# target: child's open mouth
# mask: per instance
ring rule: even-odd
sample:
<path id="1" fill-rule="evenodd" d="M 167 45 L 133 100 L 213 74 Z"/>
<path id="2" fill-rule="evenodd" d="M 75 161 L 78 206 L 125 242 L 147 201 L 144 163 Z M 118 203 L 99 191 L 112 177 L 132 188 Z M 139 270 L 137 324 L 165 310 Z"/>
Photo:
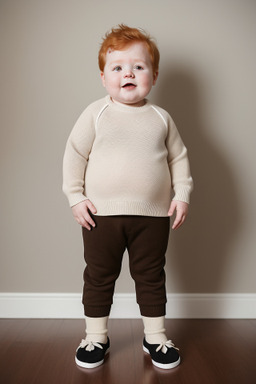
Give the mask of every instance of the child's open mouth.
<path id="1" fill-rule="evenodd" d="M 123 84 L 122 88 L 126 89 L 130 90 L 128 89 L 133 89 L 137 86 L 136 85 L 132 83 L 128 83 L 124 85 Z"/>

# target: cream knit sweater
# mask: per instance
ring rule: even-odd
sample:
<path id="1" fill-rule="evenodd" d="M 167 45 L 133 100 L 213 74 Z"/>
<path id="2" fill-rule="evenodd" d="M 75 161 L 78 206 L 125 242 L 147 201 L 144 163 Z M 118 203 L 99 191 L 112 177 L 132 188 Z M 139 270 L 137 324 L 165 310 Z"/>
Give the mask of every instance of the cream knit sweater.
<path id="1" fill-rule="evenodd" d="M 174 192 L 174 200 L 188 202 L 193 183 L 191 178 L 187 152 L 174 123 L 169 114 L 164 110 L 148 102 L 143 107 L 134 107 L 113 103 L 109 96 L 90 104 L 81 115 L 75 125 L 68 139 L 64 156 L 63 167 L 63 190 L 68 198 L 71 207 L 89 198 L 97 209 L 97 215 L 105 216 L 114 215 L 166 216 L 171 202 L 172 188 Z"/>

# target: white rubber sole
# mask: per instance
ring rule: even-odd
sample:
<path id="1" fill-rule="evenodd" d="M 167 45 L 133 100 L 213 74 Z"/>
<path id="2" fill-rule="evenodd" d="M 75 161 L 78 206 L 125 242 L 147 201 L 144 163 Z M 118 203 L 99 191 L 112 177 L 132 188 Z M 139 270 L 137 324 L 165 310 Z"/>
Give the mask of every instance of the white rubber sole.
<path id="1" fill-rule="evenodd" d="M 154 365 L 159 368 L 164 369 L 172 369 L 178 366 L 180 363 L 181 361 L 179 356 L 179 359 L 175 362 L 167 364 L 162 364 L 157 362 L 152 359 L 152 356 L 151 358 L 153 365 Z M 144 352 L 145 352 L 150 355 L 150 353 L 148 349 L 143 345 L 143 348 Z"/>
<path id="2" fill-rule="evenodd" d="M 90 363 L 82 362 L 75 357 L 75 361 L 78 366 L 84 368 L 88 369 L 95 368 L 103 364 L 104 363 L 104 359 L 98 362 L 94 363 Z M 109 349 L 107 349 L 105 353 L 105 357 L 109 352 Z"/>

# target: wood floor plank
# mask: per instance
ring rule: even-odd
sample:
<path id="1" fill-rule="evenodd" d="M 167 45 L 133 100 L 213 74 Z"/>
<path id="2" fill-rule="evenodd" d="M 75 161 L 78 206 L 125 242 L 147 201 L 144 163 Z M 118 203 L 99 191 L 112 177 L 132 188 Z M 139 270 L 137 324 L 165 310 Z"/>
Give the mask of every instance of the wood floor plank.
<path id="1" fill-rule="evenodd" d="M 76 348 L 83 337 L 85 325 L 83 320 L 2 320 L 0 322 L 0 382 L 6 384 L 144 384 L 192 384 L 254 384 L 256 380 L 255 357 L 256 353 L 256 320 L 201 320 L 175 319 L 166 321 L 166 328 L 167 334 L 180 349 L 182 360 L 181 365 L 174 369 L 164 371 L 153 366 L 149 355 L 142 351 L 143 327 L 141 320 L 124 320 L 110 319 L 109 324 L 109 334 L 111 342 L 110 352 L 102 366 L 89 370 L 79 368 L 75 365 L 74 358 Z"/>
<path id="2" fill-rule="evenodd" d="M 186 332 L 183 328 L 183 339 L 180 344 L 181 352 L 183 359 L 180 369 L 181 374 L 184 375 L 184 381 L 187 374 L 191 377 L 191 382 L 202 383 L 230 383 L 235 384 L 237 383 L 250 384 L 254 383 L 256 377 L 252 355 L 246 353 L 246 343 L 242 344 L 236 336 L 235 331 L 226 320 L 209 320 L 205 321 L 199 320 L 185 320 L 187 327 Z"/>

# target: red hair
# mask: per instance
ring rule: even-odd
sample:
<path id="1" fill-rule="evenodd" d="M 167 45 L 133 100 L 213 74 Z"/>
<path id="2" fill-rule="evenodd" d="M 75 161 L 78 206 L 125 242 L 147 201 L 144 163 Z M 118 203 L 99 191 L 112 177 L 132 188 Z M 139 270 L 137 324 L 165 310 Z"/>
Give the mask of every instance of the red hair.
<path id="1" fill-rule="evenodd" d="M 158 71 L 160 55 L 156 44 L 148 34 L 144 31 L 140 29 L 135 28 L 131 28 L 123 24 L 119 24 L 117 28 L 112 28 L 110 32 L 106 33 L 105 37 L 103 40 L 98 56 L 98 62 L 101 72 L 105 71 L 104 70 L 106 59 L 106 55 L 109 50 L 123 50 L 129 45 L 135 42 L 143 42 L 146 46 L 150 55 L 153 71 L 155 73 Z"/>

